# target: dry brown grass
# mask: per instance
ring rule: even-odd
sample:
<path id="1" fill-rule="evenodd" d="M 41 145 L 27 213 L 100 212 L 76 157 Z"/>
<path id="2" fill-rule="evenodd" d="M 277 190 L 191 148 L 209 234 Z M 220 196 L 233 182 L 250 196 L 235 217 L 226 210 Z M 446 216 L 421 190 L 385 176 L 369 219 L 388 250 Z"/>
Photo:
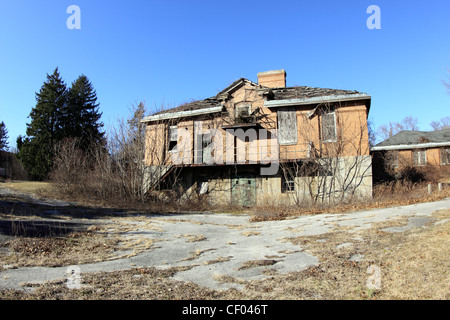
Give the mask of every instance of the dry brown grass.
<path id="1" fill-rule="evenodd" d="M 202 235 L 189 234 L 185 234 L 177 237 L 183 237 L 187 238 L 187 241 L 191 243 L 193 242 L 197 242 L 206 240 L 207 239 L 206 237 Z"/>
<path id="2" fill-rule="evenodd" d="M 362 200 L 355 199 L 347 203 L 343 203 L 330 205 L 322 204 L 310 205 L 306 204 L 299 206 L 285 206 L 281 207 L 273 206 L 265 206 L 261 207 L 257 206 L 249 212 L 252 216 L 251 221 L 255 222 L 259 221 L 280 220 L 295 216 L 328 213 L 339 213 L 374 209 L 428 202 L 444 199 L 450 196 L 450 186 L 446 186 L 442 192 L 437 192 L 437 184 L 432 184 L 434 190 L 432 194 L 428 194 L 428 183 L 416 183 L 398 181 L 374 186 L 372 198 Z"/>
<path id="3" fill-rule="evenodd" d="M 262 234 L 258 231 L 253 231 L 247 230 L 249 231 L 243 231 L 241 234 L 246 237 L 255 236 Z"/>
<path id="4" fill-rule="evenodd" d="M 256 267 L 267 266 L 273 265 L 277 263 L 277 260 L 269 259 L 263 259 L 261 260 L 253 260 L 244 262 L 237 270 L 243 270 Z"/>
<path id="5" fill-rule="evenodd" d="M 88 274 L 83 275 L 83 281 L 82 288 L 77 290 L 72 290 L 68 289 L 64 281 L 56 281 L 48 283 L 42 286 L 38 286 L 32 294 L 24 292 L 20 290 L 0 290 L 0 298 L 12 300 L 26 299 L 45 300 L 55 300 L 59 299 L 72 300 L 102 300 L 106 299 L 111 300 L 134 300 L 138 299 L 155 300 L 188 299 L 220 299 L 222 295 L 215 291 L 206 289 L 191 283 L 185 283 L 169 279 L 176 271 L 186 270 L 186 268 L 179 267 L 165 270 L 158 270 L 154 268 L 137 268 L 130 270 L 104 273 Z"/>
<path id="6" fill-rule="evenodd" d="M 380 294 L 380 298 L 387 299 L 442 299 L 446 300 L 450 299 L 450 262 L 449 258 L 450 238 L 450 220 L 446 222 L 438 225 L 425 232 L 420 230 L 414 230 L 406 235 L 406 241 L 398 244 L 398 248 L 385 252 L 385 258 L 386 264 L 383 271 L 383 281 L 384 287 Z M 450 218 L 450 210 L 444 210 L 434 215 L 443 218 Z"/>
<path id="7" fill-rule="evenodd" d="M 217 250 L 213 248 L 209 248 L 211 249 L 202 249 L 204 250 L 198 249 L 190 253 L 190 256 L 182 259 L 179 261 L 189 261 L 194 260 L 201 256 L 204 253 L 210 251 Z"/>
<path id="8" fill-rule="evenodd" d="M 39 237 L 28 235 L 29 225 L 24 232 L 21 226 L 24 221 L 33 223 L 35 218 L 0 214 L 0 217 L 15 218 L 14 224 L 18 226 L 12 228 L 13 234 L 5 241 L 0 242 L 0 272 L 6 266 L 10 268 L 42 266 L 52 267 L 100 262 L 134 256 L 153 247 L 156 240 L 139 237 L 123 237 L 122 233 L 138 230 L 138 227 L 128 227 L 123 224 L 117 223 L 99 224 L 81 228 L 85 231 L 76 231 L 76 229 L 68 229 L 66 233 L 57 235 L 51 230 Z"/>
<path id="9" fill-rule="evenodd" d="M 75 232 L 63 237 L 27 238 L 17 237 L 1 245 L 9 249 L 9 253 L 0 254 L 2 263 L 0 270 L 1 271 L 5 265 L 16 268 L 18 267 L 41 266 L 53 267 L 103 261 L 109 259 L 114 256 L 118 240 L 114 238 L 110 238 L 100 234 L 89 232 Z"/>
<path id="10" fill-rule="evenodd" d="M 0 183 L 0 188 L 6 188 L 21 192 L 29 193 L 39 195 L 49 195 L 56 191 L 55 186 L 48 182 L 22 181 L 13 181 L 9 180 L 3 183 Z"/>

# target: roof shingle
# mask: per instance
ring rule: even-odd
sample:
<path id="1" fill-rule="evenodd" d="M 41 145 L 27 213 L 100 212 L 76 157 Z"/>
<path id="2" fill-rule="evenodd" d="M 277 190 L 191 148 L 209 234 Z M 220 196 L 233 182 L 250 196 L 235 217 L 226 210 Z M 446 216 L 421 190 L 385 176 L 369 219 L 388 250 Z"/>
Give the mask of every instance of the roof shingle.
<path id="1" fill-rule="evenodd" d="M 324 96 L 343 95 L 360 94 L 362 93 L 354 90 L 347 90 L 323 88 L 319 88 L 303 86 L 297 86 L 293 87 L 268 88 L 273 93 L 272 100 L 284 100 L 291 99 L 308 98 Z M 265 88 L 242 77 L 223 90 L 218 95 L 206 99 L 183 104 L 183 105 L 173 108 L 167 110 L 163 110 L 153 114 L 154 115 L 158 115 L 177 112 L 204 109 L 212 107 L 219 106 L 221 102 L 218 97 L 225 92 L 234 88 L 240 84 L 238 83 L 248 83 L 259 88 Z"/>
<path id="2" fill-rule="evenodd" d="M 275 88 L 271 89 L 274 95 L 274 100 L 279 100 L 296 99 L 318 97 L 323 96 L 344 95 L 359 94 L 363 93 L 353 90 L 344 90 L 338 89 L 322 88 L 302 86 L 295 86 L 297 87 Z"/>
<path id="3" fill-rule="evenodd" d="M 391 137 L 379 143 L 374 147 L 383 147 L 401 145 L 411 145 L 429 143 L 439 143 L 450 142 L 450 128 L 440 130 L 427 132 L 421 131 L 402 131 Z"/>

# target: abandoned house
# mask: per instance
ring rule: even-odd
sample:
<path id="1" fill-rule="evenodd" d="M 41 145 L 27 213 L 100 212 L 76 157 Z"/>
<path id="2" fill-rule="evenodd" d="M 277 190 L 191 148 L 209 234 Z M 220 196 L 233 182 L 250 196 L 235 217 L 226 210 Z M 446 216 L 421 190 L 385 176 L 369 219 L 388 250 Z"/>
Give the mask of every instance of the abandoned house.
<path id="1" fill-rule="evenodd" d="M 145 177 L 144 187 L 147 192 L 171 193 L 181 200 L 202 199 L 216 205 L 225 204 L 248 206 L 271 204 L 300 204 L 308 202 L 332 202 L 345 200 L 354 197 L 372 197 L 372 172 L 368 138 L 367 119 L 372 98 L 367 94 L 355 91 L 308 87 L 302 86 L 286 87 L 286 73 L 283 69 L 258 73 L 258 83 L 242 78 L 237 80 L 213 97 L 189 103 L 145 117 L 142 121 L 146 124 Z"/>
<path id="2" fill-rule="evenodd" d="M 389 171 L 399 171 L 403 168 L 409 166 L 420 167 L 429 165 L 438 166 L 445 165 L 450 165 L 450 128 L 446 128 L 441 130 L 425 132 L 423 131 L 402 131 L 383 141 L 370 149 L 373 156 L 373 161 L 375 176 L 375 181 L 382 180 L 386 180 L 389 175 Z"/>

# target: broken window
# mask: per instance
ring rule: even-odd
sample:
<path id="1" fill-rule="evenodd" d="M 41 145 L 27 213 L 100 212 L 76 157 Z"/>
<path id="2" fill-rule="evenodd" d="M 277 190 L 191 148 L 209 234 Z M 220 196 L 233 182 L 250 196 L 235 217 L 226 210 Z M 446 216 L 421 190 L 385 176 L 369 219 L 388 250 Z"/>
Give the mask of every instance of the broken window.
<path id="1" fill-rule="evenodd" d="M 177 151 L 178 135 L 178 130 L 177 126 L 170 126 L 169 129 L 169 146 L 168 150 L 171 151 Z"/>
<path id="2" fill-rule="evenodd" d="M 302 167 L 300 163 L 290 163 L 283 165 L 283 166 L 281 170 L 281 191 L 282 193 L 291 192 L 295 191 L 295 177 L 301 176 Z"/>
<path id="3" fill-rule="evenodd" d="M 212 135 L 209 133 L 204 133 L 206 134 L 202 134 L 202 148 L 204 149 L 210 147 L 210 146 L 212 142 Z"/>
<path id="4" fill-rule="evenodd" d="M 297 119 L 295 110 L 277 110 L 278 126 L 278 139 L 280 145 L 288 145 L 297 143 Z"/>
<path id="5" fill-rule="evenodd" d="M 249 105 L 242 105 L 240 106 L 235 106 L 235 118 L 237 123 L 251 123 L 253 119 L 251 113 L 251 106 Z"/>
<path id="6" fill-rule="evenodd" d="M 414 150 L 413 153 L 413 162 L 415 166 L 422 166 L 426 165 L 426 150 Z"/>
<path id="7" fill-rule="evenodd" d="M 207 194 L 209 190 L 209 182 L 206 180 L 204 180 L 199 182 L 199 191 L 198 191 L 200 195 L 205 194 Z"/>
<path id="8" fill-rule="evenodd" d="M 322 140 L 325 141 L 335 141 L 337 137 L 336 126 L 336 117 L 334 109 L 330 109 L 323 113 L 322 114 Z"/>
<path id="9" fill-rule="evenodd" d="M 248 105 L 244 105 L 240 106 L 236 106 L 235 109 L 235 114 L 236 118 L 249 117 L 251 112 L 250 111 L 250 106 Z"/>
<path id="10" fill-rule="evenodd" d="M 441 163 L 442 165 L 446 165 L 450 164 L 450 148 L 442 148 L 441 150 L 441 154 L 440 159 L 441 157 Z"/>

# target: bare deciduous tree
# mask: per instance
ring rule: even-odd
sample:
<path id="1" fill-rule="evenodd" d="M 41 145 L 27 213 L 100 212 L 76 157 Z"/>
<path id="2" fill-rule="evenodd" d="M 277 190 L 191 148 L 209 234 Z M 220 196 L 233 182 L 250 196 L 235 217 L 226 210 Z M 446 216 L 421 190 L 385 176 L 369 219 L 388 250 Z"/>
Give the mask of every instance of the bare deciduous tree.
<path id="1" fill-rule="evenodd" d="M 308 202 L 314 204 L 326 203 L 330 204 L 352 199 L 368 193 L 364 188 L 366 183 L 371 184 L 371 168 L 368 153 L 368 129 L 366 119 L 360 118 L 358 124 L 353 120 L 352 126 L 346 115 L 336 112 L 336 138 L 332 141 L 317 140 L 313 126 L 313 121 L 304 121 L 300 133 L 304 141 L 309 141 L 309 158 L 302 161 L 287 164 L 281 163 L 283 179 L 294 182 L 296 186 L 295 191 L 291 193 L 297 204 Z M 322 113 L 327 113 L 331 106 L 326 104 L 322 108 Z"/>
<path id="2" fill-rule="evenodd" d="M 133 105 L 130 110 L 131 116 L 127 119 L 120 119 L 116 127 L 112 129 L 108 140 L 109 152 L 115 168 L 115 174 L 120 178 L 123 195 L 129 198 L 143 200 L 143 195 L 142 188 L 143 178 L 145 147 L 145 126 L 141 121 L 146 112 L 145 104 L 141 102 L 137 106 Z"/>
<path id="3" fill-rule="evenodd" d="M 442 80 L 442 82 L 444 86 L 447 90 L 447 94 L 449 94 L 450 96 L 450 69 L 447 69 L 447 80 Z"/>
<path id="4" fill-rule="evenodd" d="M 419 130 L 418 123 L 418 119 L 411 116 L 407 116 L 400 122 L 391 122 L 391 121 L 387 124 L 382 125 L 378 128 L 377 133 L 377 134 L 381 140 L 385 140 L 402 131 L 406 130 L 413 131 L 417 131 Z"/>
<path id="5" fill-rule="evenodd" d="M 64 191 L 82 194 L 88 197 L 94 197 L 104 200 L 143 201 L 145 195 L 143 191 L 145 144 L 145 125 L 141 121 L 146 112 L 145 104 L 141 102 L 137 105 L 133 105 L 130 110 L 130 116 L 126 119 L 120 119 L 117 124 L 110 131 L 107 137 L 106 149 L 102 146 L 93 145 L 88 151 L 84 151 L 80 148 L 77 139 L 68 139 L 58 145 L 56 149 L 56 157 L 54 169 L 51 176 L 53 181 L 64 187 Z"/>
<path id="6" fill-rule="evenodd" d="M 450 117 L 443 117 L 438 121 L 434 121 L 430 123 L 431 127 L 436 131 L 437 130 L 441 130 L 446 128 L 450 128 Z"/>

